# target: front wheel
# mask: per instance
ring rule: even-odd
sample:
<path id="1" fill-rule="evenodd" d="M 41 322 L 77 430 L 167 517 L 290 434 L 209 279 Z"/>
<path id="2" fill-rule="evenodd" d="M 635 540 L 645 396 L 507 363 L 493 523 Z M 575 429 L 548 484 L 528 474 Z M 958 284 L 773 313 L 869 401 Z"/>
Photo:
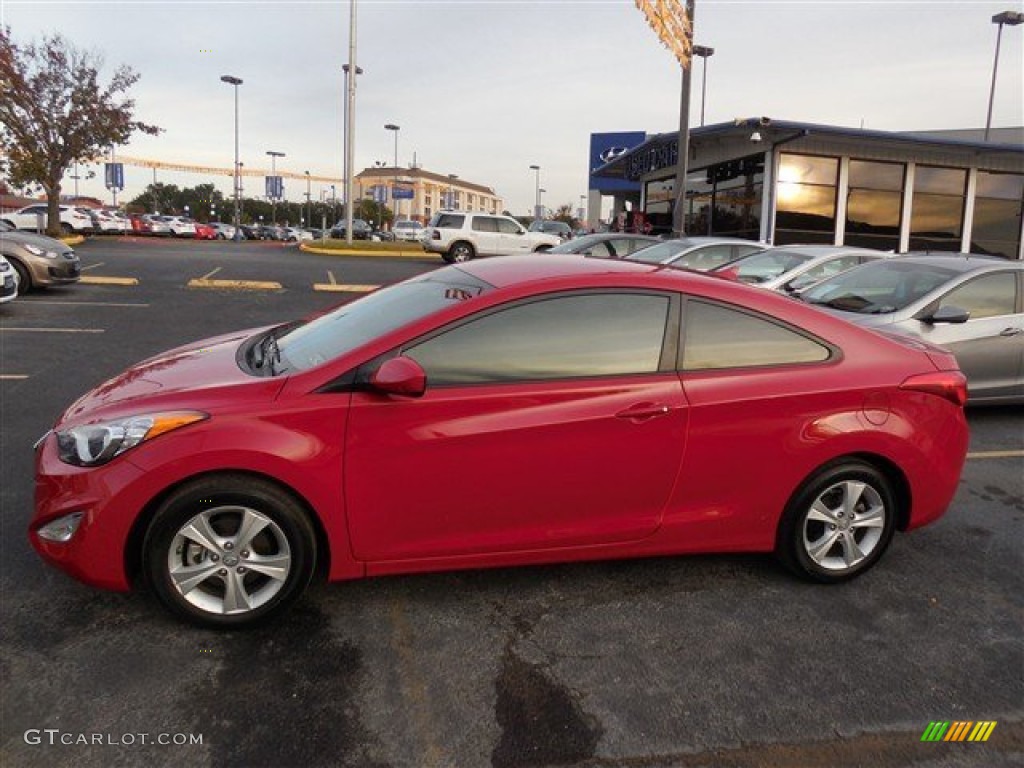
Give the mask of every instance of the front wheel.
<path id="1" fill-rule="evenodd" d="M 776 550 L 781 561 L 797 574 L 814 581 L 832 583 L 848 580 L 866 571 L 880 559 L 893 536 L 897 514 L 897 503 L 888 481 L 874 466 L 858 461 L 850 460 L 826 467 L 807 480 L 788 505 L 780 526 Z"/>
<path id="2" fill-rule="evenodd" d="M 145 570 L 150 586 L 169 610 L 192 623 L 209 628 L 236 629 L 252 627 L 279 614 L 300 596 L 312 577 L 316 556 L 316 539 L 305 511 L 289 494 L 271 483 L 243 476 L 222 476 L 203 479 L 175 491 L 159 508 L 147 532 L 144 543 Z"/>

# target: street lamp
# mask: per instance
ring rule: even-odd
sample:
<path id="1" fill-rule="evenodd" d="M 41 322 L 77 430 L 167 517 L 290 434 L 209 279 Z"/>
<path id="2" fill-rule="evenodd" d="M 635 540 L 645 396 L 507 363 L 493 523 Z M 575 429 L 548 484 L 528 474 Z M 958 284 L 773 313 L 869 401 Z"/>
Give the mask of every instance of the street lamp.
<path id="1" fill-rule="evenodd" d="M 284 157 L 286 153 L 274 151 L 267 151 L 266 154 L 272 157 L 272 167 L 270 188 L 266 190 L 267 196 L 271 199 L 272 205 L 272 225 L 276 225 L 276 203 L 279 191 L 276 185 L 276 159 L 279 157 Z"/>
<path id="2" fill-rule="evenodd" d="M 311 179 L 310 173 L 307 169 L 304 173 L 307 179 L 307 190 L 306 194 L 307 200 L 307 210 L 306 221 L 308 221 L 310 226 L 312 226 L 311 191 L 310 184 Z"/>
<path id="3" fill-rule="evenodd" d="M 400 203 L 398 199 L 394 197 L 395 188 L 398 175 L 398 134 L 401 126 L 389 123 L 384 126 L 385 130 L 392 131 L 394 135 L 395 152 L 394 153 L 394 178 L 392 186 L 392 190 L 394 213 L 395 220 L 397 220 L 399 215 L 399 207 Z"/>
<path id="4" fill-rule="evenodd" d="M 357 77 L 363 70 L 356 65 L 356 25 L 357 19 L 356 0 L 350 0 L 349 37 L 348 63 L 342 66 L 345 74 L 346 97 L 344 113 L 345 153 L 344 169 L 346 226 L 346 242 L 351 245 L 353 238 L 353 192 L 354 142 L 355 96 Z"/>
<path id="5" fill-rule="evenodd" d="M 459 177 L 455 174 L 448 174 L 448 179 L 449 179 L 447 199 L 448 205 L 448 209 L 454 209 L 453 182 Z"/>
<path id="6" fill-rule="evenodd" d="M 707 66 L 707 59 L 715 53 L 715 48 L 698 45 L 694 45 L 692 49 L 694 55 L 702 58 L 702 89 L 701 110 L 700 125 L 704 127 L 705 121 L 706 84 Z"/>
<path id="7" fill-rule="evenodd" d="M 536 218 L 541 220 L 544 216 L 544 210 L 542 204 L 542 195 L 548 191 L 543 188 L 538 188 L 537 193 L 537 213 Z"/>
<path id="8" fill-rule="evenodd" d="M 221 81 L 234 86 L 235 118 L 235 148 L 234 171 L 234 199 L 235 203 L 234 212 L 235 241 L 240 240 L 240 199 L 239 136 L 238 87 L 243 83 L 242 79 L 228 75 L 221 76 Z"/>
<path id="9" fill-rule="evenodd" d="M 539 165 L 530 165 L 529 168 L 535 171 L 536 177 L 535 190 L 536 188 L 535 199 L 535 207 L 534 216 L 535 220 L 542 218 L 540 193 L 541 195 L 539 177 L 541 169 Z"/>
<path id="10" fill-rule="evenodd" d="M 1004 25 L 1015 26 L 1024 23 L 1024 12 L 1005 11 L 991 17 L 991 21 L 998 25 L 997 37 L 990 93 L 984 138 L 985 143 L 989 140 L 989 136 L 991 124 L 996 80 L 1002 29 Z"/>

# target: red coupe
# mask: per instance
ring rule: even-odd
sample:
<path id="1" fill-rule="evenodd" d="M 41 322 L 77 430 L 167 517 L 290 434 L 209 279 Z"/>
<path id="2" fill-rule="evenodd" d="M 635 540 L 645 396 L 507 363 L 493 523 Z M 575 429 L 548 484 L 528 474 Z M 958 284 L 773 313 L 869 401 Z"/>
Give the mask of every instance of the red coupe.
<path id="1" fill-rule="evenodd" d="M 77 400 L 37 445 L 35 513 L 29 538 L 45 559 L 91 585 L 125 591 L 140 576 L 173 612 L 204 626 L 239 627 L 259 623 L 295 600 L 316 573 L 334 581 L 383 574 L 702 552 L 775 552 L 790 569 L 817 582 L 835 582 L 861 574 L 879 560 L 895 532 L 931 523 L 944 513 L 956 490 L 967 447 L 964 378 L 951 354 L 921 342 L 866 330 L 785 297 L 708 276 L 623 261 L 546 255 L 495 259 L 449 267 L 386 288 L 311 320 L 212 338 L 146 360 Z"/>

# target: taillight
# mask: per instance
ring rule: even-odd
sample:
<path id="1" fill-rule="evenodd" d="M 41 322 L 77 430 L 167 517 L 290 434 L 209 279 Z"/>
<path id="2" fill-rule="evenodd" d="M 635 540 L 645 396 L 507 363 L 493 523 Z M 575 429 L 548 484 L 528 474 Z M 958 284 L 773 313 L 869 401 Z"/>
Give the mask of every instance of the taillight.
<path id="1" fill-rule="evenodd" d="M 938 372 L 915 375 L 908 378 L 900 385 L 900 389 L 924 392 L 942 397 L 961 407 L 965 405 L 968 396 L 967 381 L 964 375 L 958 370 L 947 370 Z"/>

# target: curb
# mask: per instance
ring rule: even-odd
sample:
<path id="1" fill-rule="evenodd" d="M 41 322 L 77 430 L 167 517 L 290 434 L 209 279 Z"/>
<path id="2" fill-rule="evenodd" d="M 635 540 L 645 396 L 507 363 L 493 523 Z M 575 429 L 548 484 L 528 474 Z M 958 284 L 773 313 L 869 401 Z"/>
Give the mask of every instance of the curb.
<path id="1" fill-rule="evenodd" d="M 85 242 L 86 238 L 81 235 L 76 235 L 69 237 L 63 237 L 57 238 L 62 242 L 70 246 L 75 246 Z"/>
<path id="2" fill-rule="evenodd" d="M 139 280 L 136 278 L 105 276 L 100 276 L 82 275 L 79 280 L 80 284 L 103 285 L 134 286 L 139 284 Z"/>
<path id="3" fill-rule="evenodd" d="M 426 259 L 433 260 L 435 254 L 430 254 L 423 251 L 390 251 L 343 249 L 332 249 L 311 247 L 303 243 L 299 243 L 299 249 L 305 252 L 321 255 L 355 257 L 383 258 Z"/>

